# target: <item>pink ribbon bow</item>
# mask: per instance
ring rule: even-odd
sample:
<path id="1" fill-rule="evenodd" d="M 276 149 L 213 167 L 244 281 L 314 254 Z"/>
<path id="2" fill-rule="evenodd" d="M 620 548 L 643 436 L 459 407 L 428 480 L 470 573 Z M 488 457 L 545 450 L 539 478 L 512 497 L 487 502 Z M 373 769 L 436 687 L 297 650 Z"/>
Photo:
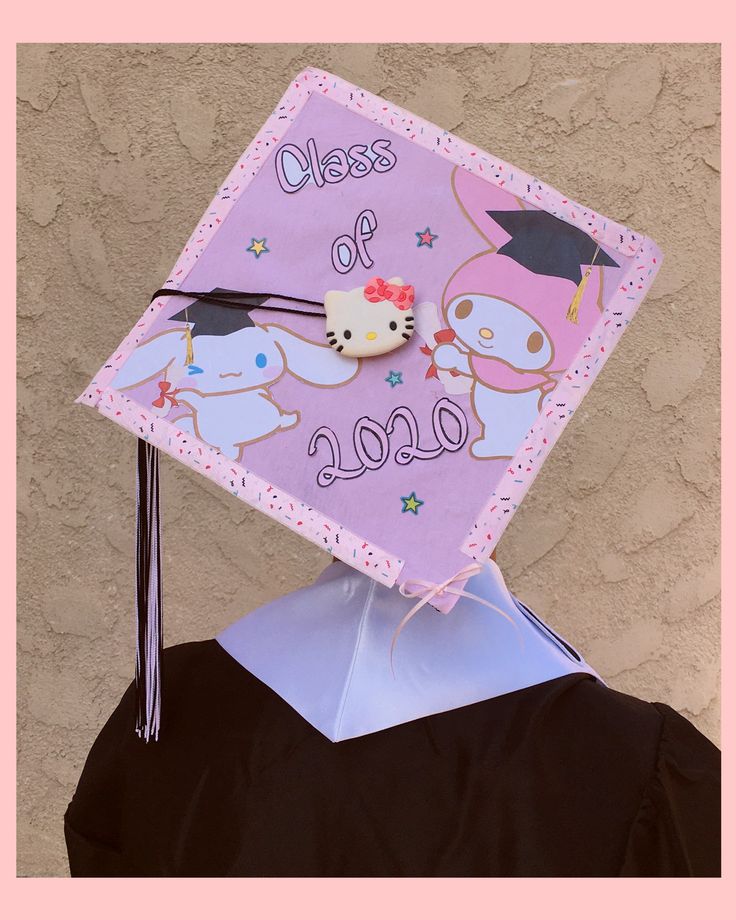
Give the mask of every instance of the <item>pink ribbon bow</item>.
<path id="1" fill-rule="evenodd" d="M 469 565 L 441 583 L 432 583 L 419 579 L 405 582 L 399 586 L 399 593 L 404 597 L 412 599 L 419 598 L 418 602 L 408 611 L 399 624 L 393 635 L 390 650 L 390 665 L 395 677 L 393 665 L 394 650 L 400 634 L 404 628 L 420 609 L 435 599 L 441 600 L 450 595 L 468 598 L 485 606 L 499 614 L 510 623 L 518 631 L 518 626 L 506 613 L 493 603 L 475 594 L 468 592 L 457 586 L 457 583 L 464 583 L 482 570 L 482 566 L 477 562 Z"/>
<path id="2" fill-rule="evenodd" d="M 391 284 L 376 276 L 364 287 L 364 296 L 369 302 L 376 303 L 387 300 L 393 302 L 399 310 L 407 310 L 412 307 L 414 300 L 414 287 L 410 285 L 401 285 Z"/>

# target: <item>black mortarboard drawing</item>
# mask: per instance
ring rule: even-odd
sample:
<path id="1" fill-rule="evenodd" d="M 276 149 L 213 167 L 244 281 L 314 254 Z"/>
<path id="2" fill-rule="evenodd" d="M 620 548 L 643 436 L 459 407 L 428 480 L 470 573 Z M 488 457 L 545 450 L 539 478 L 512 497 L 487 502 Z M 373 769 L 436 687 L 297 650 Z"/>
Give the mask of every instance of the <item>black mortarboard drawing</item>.
<path id="1" fill-rule="evenodd" d="M 582 230 L 542 210 L 536 211 L 523 210 L 507 211 L 494 210 L 485 212 L 513 238 L 498 249 L 498 253 L 509 257 L 536 274 L 566 278 L 578 286 L 582 279 L 581 265 L 620 267 L 606 252 L 598 248 L 597 242 Z"/>
<path id="2" fill-rule="evenodd" d="M 230 306 L 206 301 L 200 298 L 190 305 L 172 316 L 170 320 L 189 323 L 191 327 L 191 337 L 195 338 L 200 335 L 224 336 L 254 325 L 250 315 L 250 310 L 261 305 L 268 299 L 269 295 L 252 295 L 221 288 L 216 288 L 207 293 L 214 298 L 221 297 L 229 302 Z"/>

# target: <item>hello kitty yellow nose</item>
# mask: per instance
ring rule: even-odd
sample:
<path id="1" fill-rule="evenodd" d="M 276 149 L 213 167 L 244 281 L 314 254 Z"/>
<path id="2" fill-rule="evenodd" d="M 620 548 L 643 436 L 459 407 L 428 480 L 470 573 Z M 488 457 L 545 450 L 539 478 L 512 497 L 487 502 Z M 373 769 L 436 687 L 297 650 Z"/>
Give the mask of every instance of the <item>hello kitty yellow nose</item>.
<path id="1" fill-rule="evenodd" d="M 484 327 L 479 330 L 480 336 L 485 339 L 491 339 L 495 336 L 493 332 L 490 328 Z"/>
<path id="2" fill-rule="evenodd" d="M 367 333 L 366 334 L 366 339 L 370 341 L 374 341 L 377 337 L 377 333 L 372 331 L 371 331 Z"/>

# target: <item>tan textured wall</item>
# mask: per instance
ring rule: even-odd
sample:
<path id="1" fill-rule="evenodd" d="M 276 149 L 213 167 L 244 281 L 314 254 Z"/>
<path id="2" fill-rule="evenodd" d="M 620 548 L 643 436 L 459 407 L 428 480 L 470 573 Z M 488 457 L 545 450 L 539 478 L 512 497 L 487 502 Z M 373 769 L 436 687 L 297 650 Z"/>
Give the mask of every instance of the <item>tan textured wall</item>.
<path id="1" fill-rule="evenodd" d="M 413 45 L 398 53 L 390 45 L 25 46 L 19 48 L 19 631 L 19 875 L 66 874 L 61 818 L 94 737 L 132 676 L 132 631 L 134 442 L 126 432 L 72 402 L 113 347 L 124 337 L 167 272 L 221 180 L 302 65 L 322 66 L 386 96 L 548 181 L 565 193 L 655 238 L 666 259 L 653 291 L 548 462 L 500 546 L 499 561 L 515 591 L 576 644 L 616 689 L 668 702 L 717 740 L 718 711 L 719 55 L 716 45 Z M 164 457 L 163 484 L 168 643 L 205 638 L 251 608 L 308 582 L 328 559 L 319 550 Z"/>

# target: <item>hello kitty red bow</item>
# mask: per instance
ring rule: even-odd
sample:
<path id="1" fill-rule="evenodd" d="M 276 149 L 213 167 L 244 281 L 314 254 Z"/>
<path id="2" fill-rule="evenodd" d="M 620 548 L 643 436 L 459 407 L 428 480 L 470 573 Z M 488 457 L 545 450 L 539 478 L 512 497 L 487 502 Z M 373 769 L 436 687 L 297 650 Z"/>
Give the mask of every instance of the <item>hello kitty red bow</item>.
<path id="1" fill-rule="evenodd" d="M 412 307 L 414 300 L 414 287 L 410 285 L 398 285 L 389 283 L 378 277 L 374 277 L 364 288 L 364 296 L 369 302 L 376 303 L 387 300 L 392 301 L 399 310 L 407 310 Z"/>

